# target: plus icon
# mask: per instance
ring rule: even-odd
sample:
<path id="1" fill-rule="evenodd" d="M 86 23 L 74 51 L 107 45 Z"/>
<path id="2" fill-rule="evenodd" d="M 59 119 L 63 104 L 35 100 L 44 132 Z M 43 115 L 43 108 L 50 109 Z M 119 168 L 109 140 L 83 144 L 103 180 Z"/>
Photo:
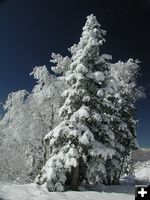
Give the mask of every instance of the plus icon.
<path id="1" fill-rule="evenodd" d="M 141 188 L 141 191 L 137 191 L 139 192 L 137 193 L 141 195 L 141 197 L 144 197 L 145 193 L 146 195 L 147 193 L 148 192 L 143 189 L 145 188 Z"/>
<path id="2" fill-rule="evenodd" d="M 135 188 L 135 200 L 150 200 L 150 184 L 149 186 L 147 185 L 136 185 Z"/>

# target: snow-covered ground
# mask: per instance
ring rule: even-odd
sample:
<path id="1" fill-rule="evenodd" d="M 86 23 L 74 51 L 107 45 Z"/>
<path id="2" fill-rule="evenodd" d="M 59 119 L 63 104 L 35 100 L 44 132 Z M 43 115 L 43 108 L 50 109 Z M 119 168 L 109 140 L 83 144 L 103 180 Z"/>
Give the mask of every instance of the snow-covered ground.
<path id="1" fill-rule="evenodd" d="M 6 184 L 4 185 L 0 185 L 0 200 L 77 200 L 75 199 L 82 200 L 134 200 L 134 195 L 132 194 L 129 195 L 129 194 L 110 192 L 104 192 L 88 191 L 72 192 L 74 191 L 62 192 L 49 192 L 43 187 L 34 184 L 18 185 Z"/>
<path id="2" fill-rule="evenodd" d="M 90 191 L 86 191 L 84 188 L 80 188 L 81 191 L 77 192 L 72 191 L 62 192 L 48 192 L 45 188 L 45 187 L 37 185 L 33 183 L 31 184 L 21 185 L 4 183 L 0 183 L 0 200 L 77 200 L 75 199 L 82 200 L 134 200 L 134 184 L 139 182 L 141 185 L 146 179 L 149 183 L 150 181 L 150 161 L 145 161 L 147 162 L 140 162 L 136 163 L 135 168 L 136 166 L 135 173 L 136 178 L 134 179 L 130 177 L 123 177 L 121 180 L 121 184 L 117 186 L 108 186 L 100 185 L 100 186 L 96 188 L 90 189 Z M 137 182 L 135 182 L 135 179 L 136 179 Z"/>

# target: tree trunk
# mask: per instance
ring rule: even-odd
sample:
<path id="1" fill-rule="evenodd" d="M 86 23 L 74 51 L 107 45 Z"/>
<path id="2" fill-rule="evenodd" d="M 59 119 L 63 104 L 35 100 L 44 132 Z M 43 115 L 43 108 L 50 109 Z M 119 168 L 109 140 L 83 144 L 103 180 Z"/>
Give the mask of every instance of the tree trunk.
<path id="1" fill-rule="evenodd" d="M 71 174 L 71 186 L 72 190 L 76 190 L 74 191 L 78 190 L 79 178 L 79 163 L 77 167 L 72 167 Z"/>

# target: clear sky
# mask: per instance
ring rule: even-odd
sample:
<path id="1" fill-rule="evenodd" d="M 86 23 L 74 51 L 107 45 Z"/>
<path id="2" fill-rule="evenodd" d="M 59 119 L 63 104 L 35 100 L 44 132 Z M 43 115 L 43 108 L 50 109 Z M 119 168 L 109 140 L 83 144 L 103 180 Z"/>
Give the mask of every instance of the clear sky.
<path id="1" fill-rule="evenodd" d="M 0 0 L 0 101 L 4 102 L 8 94 L 12 91 L 23 89 L 31 90 L 34 84 L 33 79 L 29 75 L 34 66 L 45 65 L 50 68 L 50 56 L 52 52 L 59 53 L 63 55 L 68 55 L 67 48 L 78 42 L 87 15 L 92 13 L 95 14 L 103 29 L 107 30 L 106 43 L 103 48 L 102 51 L 113 56 L 113 61 L 123 60 L 124 61 L 131 57 L 135 59 L 138 58 L 141 62 L 141 76 L 139 79 L 139 84 L 145 86 L 147 98 L 137 104 L 137 115 L 140 121 L 137 130 L 138 137 L 140 146 L 145 147 L 150 147 L 150 119 L 149 115 L 150 111 L 150 0 L 53 0 Z"/>

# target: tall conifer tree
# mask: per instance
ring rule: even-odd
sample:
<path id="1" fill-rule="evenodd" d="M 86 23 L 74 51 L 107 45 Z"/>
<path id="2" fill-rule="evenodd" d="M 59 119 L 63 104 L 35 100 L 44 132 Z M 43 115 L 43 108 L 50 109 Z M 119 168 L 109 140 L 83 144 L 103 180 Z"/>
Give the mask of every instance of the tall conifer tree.
<path id="1" fill-rule="evenodd" d="M 106 81 L 106 77 L 108 74 L 107 56 L 100 56 L 100 47 L 105 40 L 102 36 L 106 34 L 100 27 L 100 25 L 97 21 L 95 16 L 91 15 L 87 17 L 86 25 L 83 28 L 83 32 L 79 43 L 72 46 L 70 49 L 72 55 L 70 64 L 65 68 L 63 60 L 58 59 L 58 63 L 55 71 L 64 72 L 63 76 L 68 85 L 68 89 L 64 91 L 62 95 L 64 98 L 64 104 L 60 109 L 61 123 L 46 135 L 45 141 L 49 143 L 51 150 L 51 155 L 37 179 L 38 183 L 41 184 L 45 182 L 47 183 L 47 188 L 51 191 L 59 190 L 59 191 L 63 190 L 67 185 L 72 187 L 72 189 L 77 189 L 78 185 L 83 181 L 89 184 L 93 184 L 105 181 L 106 177 L 105 161 L 108 155 L 111 158 L 114 153 L 114 144 L 112 140 L 114 139 L 113 133 L 109 129 L 109 116 L 107 116 L 106 109 L 103 100 L 108 103 L 105 89 Z M 56 56 L 55 58 L 54 57 L 56 63 Z"/>

